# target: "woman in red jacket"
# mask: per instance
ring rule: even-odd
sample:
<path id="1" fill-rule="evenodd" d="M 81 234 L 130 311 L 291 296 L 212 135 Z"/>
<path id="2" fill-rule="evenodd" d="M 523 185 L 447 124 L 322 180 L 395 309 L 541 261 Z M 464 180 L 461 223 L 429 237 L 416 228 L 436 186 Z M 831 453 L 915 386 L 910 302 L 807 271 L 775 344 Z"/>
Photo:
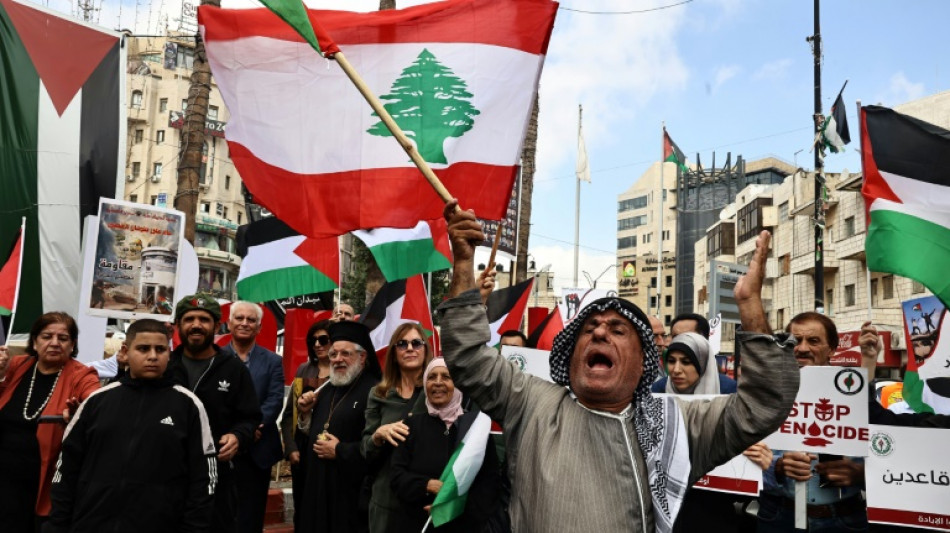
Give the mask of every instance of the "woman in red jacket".
<path id="1" fill-rule="evenodd" d="M 41 316 L 31 327 L 26 355 L 11 358 L 3 380 L 0 384 L 0 473 L 0 523 L 6 533 L 31 533 L 50 513 L 50 487 L 65 428 L 65 420 L 56 418 L 76 411 L 80 402 L 100 386 L 95 370 L 74 360 L 77 353 L 78 328 L 74 319 L 64 312 L 51 312 Z"/>

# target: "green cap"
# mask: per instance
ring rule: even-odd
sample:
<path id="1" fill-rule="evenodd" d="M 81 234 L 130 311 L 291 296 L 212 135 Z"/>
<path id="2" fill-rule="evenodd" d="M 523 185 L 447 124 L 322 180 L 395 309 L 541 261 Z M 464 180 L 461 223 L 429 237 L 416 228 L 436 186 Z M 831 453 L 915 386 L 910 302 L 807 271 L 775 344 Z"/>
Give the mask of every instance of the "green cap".
<path id="1" fill-rule="evenodd" d="M 221 318 L 221 309 L 220 305 L 212 295 L 207 293 L 197 293 L 197 294 L 186 296 L 177 303 L 175 311 L 175 321 L 178 322 L 184 314 L 190 311 L 197 310 L 205 311 L 214 317 L 215 322 L 219 322 Z"/>

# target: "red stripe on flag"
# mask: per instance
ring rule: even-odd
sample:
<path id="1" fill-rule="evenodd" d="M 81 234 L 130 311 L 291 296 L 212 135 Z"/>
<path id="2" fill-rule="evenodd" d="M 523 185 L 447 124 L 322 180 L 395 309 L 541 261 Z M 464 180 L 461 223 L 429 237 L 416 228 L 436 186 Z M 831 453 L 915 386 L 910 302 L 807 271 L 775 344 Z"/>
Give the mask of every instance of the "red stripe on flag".
<path id="1" fill-rule="evenodd" d="M 531 289 L 535 280 L 533 278 L 532 281 L 527 287 L 521 295 L 514 306 L 510 310 L 500 325 L 497 331 L 500 334 L 510 330 L 521 330 L 521 326 L 527 306 L 529 297 L 531 293 Z"/>
<path id="2" fill-rule="evenodd" d="M 947 514 L 943 513 L 931 513 L 915 511 L 875 508 L 867 507 L 868 520 L 871 522 L 907 525 L 917 527 L 924 527 L 930 529 L 950 531 L 950 521 Z"/>
<path id="3" fill-rule="evenodd" d="M 862 194 L 865 200 L 866 224 L 870 225 L 871 221 L 870 210 L 873 201 L 879 197 L 899 203 L 903 203 L 901 199 L 896 195 L 884 179 L 879 170 L 875 161 L 869 132 L 867 128 L 866 112 L 862 107 L 860 115 L 861 145 L 861 156 L 864 179 Z"/>
<path id="4" fill-rule="evenodd" d="M 281 213 L 281 219 L 300 233 L 315 237 L 336 236 L 356 229 L 385 227 L 406 228 L 415 226 L 419 221 L 441 218 L 444 204 L 416 167 L 365 169 L 323 174 L 298 174 L 263 162 L 241 144 L 228 141 L 231 158 L 241 175 L 255 177 L 253 186 L 245 179 L 256 201 L 275 213 Z M 459 200 L 462 208 L 473 209 L 480 218 L 497 221 L 505 216 L 517 167 L 467 163 L 456 163 L 446 168 L 434 170 L 448 190 Z M 310 210 L 301 212 L 298 207 L 304 203 Z"/>
<path id="5" fill-rule="evenodd" d="M 558 4 L 548 0 L 461 0 L 452 2 L 436 2 L 404 9 L 357 13 L 342 11 L 310 10 L 311 20 L 318 20 L 331 39 L 338 45 L 438 42 L 447 43 L 474 43 L 500 46 L 537 54 L 546 54 L 551 32 L 538 30 L 552 27 Z M 210 41 L 234 40 L 247 37 L 266 37 L 295 42 L 306 42 L 291 27 L 267 9 L 232 10 L 203 5 L 199 10 L 199 23 L 205 27 L 205 38 Z"/>
<path id="6" fill-rule="evenodd" d="M 22 231 L 17 231 L 18 236 L 9 257 L 6 262 L 0 270 L 0 314 L 4 314 L 1 309 L 6 309 L 12 313 L 16 304 L 17 294 L 17 288 L 19 284 L 22 243 Z"/>
<path id="7" fill-rule="evenodd" d="M 339 285 L 340 281 L 339 242 L 337 237 L 329 237 L 320 239 L 308 238 L 299 244 L 293 252 L 299 257 L 323 274 Z"/>
<path id="8" fill-rule="evenodd" d="M 438 219 L 427 221 L 431 232 L 435 249 L 447 258 L 450 263 L 453 263 L 453 256 L 447 230 L 447 223 L 443 216 Z"/>

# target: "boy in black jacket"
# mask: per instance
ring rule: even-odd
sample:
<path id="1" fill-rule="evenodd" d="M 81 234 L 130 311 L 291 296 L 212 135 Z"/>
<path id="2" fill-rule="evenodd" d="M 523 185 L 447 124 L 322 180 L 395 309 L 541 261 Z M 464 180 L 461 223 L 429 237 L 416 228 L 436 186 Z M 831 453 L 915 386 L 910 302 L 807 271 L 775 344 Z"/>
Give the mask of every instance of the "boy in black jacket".
<path id="1" fill-rule="evenodd" d="M 237 506 L 237 489 L 231 461 L 239 451 L 246 452 L 254 438 L 254 432 L 263 418 L 250 373 L 243 362 L 232 353 L 224 352 L 214 344 L 214 335 L 221 317 L 221 308 L 212 295 L 200 293 L 182 298 L 176 306 L 175 321 L 182 344 L 172 352 L 166 375 L 176 383 L 190 390 L 201 400 L 207 412 L 213 438 L 218 447 L 217 454 L 218 481 L 214 504 L 215 508 L 211 531 L 218 533 L 232 533 L 236 528 Z"/>
<path id="2" fill-rule="evenodd" d="M 129 374 L 91 395 L 81 406 L 67 428 L 51 491 L 52 509 L 49 521 L 44 525 L 43 533 L 116 531 L 155 532 L 204 532 L 210 528 L 216 479 L 215 448 L 204 407 L 195 395 L 163 376 L 169 361 L 168 337 L 164 323 L 145 318 L 130 325 L 121 352 L 128 358 Z"/>

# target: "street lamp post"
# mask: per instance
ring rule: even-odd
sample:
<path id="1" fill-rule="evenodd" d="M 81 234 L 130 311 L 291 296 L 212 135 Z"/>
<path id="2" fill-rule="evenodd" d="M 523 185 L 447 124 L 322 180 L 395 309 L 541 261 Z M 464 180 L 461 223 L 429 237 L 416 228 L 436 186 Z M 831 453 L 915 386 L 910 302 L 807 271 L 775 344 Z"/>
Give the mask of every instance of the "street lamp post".
<path id="1" fill-rule="evenodd" d="M 585 270 L 583 273 L 587 279 L 588 282 L 592 289 L 596 289 L 596 285 L 598 280 L 612 268 L 615 268 L 619 265 L 615 263 L 606 267 L 604 271 L 599 274 L 596 278 L 591 279 L 591 276 Z"/>

